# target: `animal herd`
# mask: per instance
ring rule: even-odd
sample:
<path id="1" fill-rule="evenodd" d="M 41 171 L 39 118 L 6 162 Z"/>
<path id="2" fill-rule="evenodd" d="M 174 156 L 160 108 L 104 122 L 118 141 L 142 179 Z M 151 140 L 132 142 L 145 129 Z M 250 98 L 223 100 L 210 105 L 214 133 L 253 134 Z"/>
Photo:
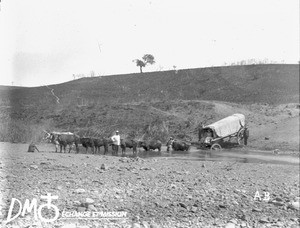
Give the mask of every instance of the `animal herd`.
<path id="1" fill-rule="evenodd" d="M 91 154 L 100 154 L 100 148 L 103 147 L 104 149 L 103 155 L 108 154 L 109 145 L 110 147 L 113 143 L 110 137 L 81 137 L 75 133 L 67 132 L 46 132 L 45 130 L 44 140 L 51 143 L 55 145 L 56 151 L 57 153 L 59 148 L 61 152 L 66 152 L 67 146 L 69 147 L 69 154 L 75 145 L 76 153 L 79 153 L 79 145 L 85 148 L 85 152 L 88 153 L 89 148 L 91 148 Z M 120 146 L 122 154 L 126 154 L 126 148 L 132 149 L 134 155 L 137 153 L 137 148 L 142 148 L 146 151 L 155 150 L 157 149 L 160 152 L 162 148 L 162 141 L 154 139 L 143 140 L 139 140 L 127 138 L 121 138 Z M 170 151 L 170 149 L 177 151 L 188 151 L 191 145 L 188 143 L 170 138 L 167 143 L 167 151 Z M 117 152 L 113 150 L 113 155 L 117 155 Z"/>

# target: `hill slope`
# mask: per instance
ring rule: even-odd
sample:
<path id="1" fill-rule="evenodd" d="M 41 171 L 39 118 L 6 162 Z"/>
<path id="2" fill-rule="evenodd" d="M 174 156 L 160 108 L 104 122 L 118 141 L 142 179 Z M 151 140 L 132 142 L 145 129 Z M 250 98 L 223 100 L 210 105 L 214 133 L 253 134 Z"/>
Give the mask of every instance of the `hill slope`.
<path id="1" fill-rule="evenodd" d="M 54 89 L 54 94 L 60 98 L 60 103 L 64 105 L 68 104 L 107 103 L 160 100 L 174 100 L 178 99 L 187 100 L 215 100 L 233 102 L 250 103 L 257 102 L 273 104 L 295 102 L 299 102 L 299 65 L 251 65 L 247 66 L 236 66 L 203 68 L 174 71 L 154 72 L 150 73 L 119 75 L 104 77 L 84 78 L 56 85 L 51 85 L 50 88 L 44 87 L 27 88 L 21 87 L 0 87 L 1 105 L 43 105 L 47 107 L 56 105 L 56 99 L 51 93 L 51 89 Z"/>
<path id="2" fill-rule="evenodd" d="M 282 104 L 299 103 L 299 65 L 253 65 L 249 66 L 240 66 L 205 68 L 174 71 L 146 73 L 142 74 L 118 75 L 107 77 L 85 78 L 47 87 L 26 88 L 22 87 L 0 87 L 1 104 L 0 113 L 2 122 L 0 130 L 0 141 L 22 141 L 37 140 L 40 136 L 43 129 L 75 131 L 82 135 L 109 134 L 117 128 L 125 134 L 134 134 L 141 135 L 145 134 L 165 140 L 168 136 L 173 135 L 180 137 L 197 138 L 197 126 L 202 123 L 211 123 L 234 113 L 239 112 L 245 114 L 252 129 L 260 129 L 262 124 L 276 130 L 276 124 L 299 115 L 299 108 L 298 104 L 284 105 Z M 58 104 L 55 95 L 60 99 Z M 51 92 L 52 88 L 55 96 Z"/>

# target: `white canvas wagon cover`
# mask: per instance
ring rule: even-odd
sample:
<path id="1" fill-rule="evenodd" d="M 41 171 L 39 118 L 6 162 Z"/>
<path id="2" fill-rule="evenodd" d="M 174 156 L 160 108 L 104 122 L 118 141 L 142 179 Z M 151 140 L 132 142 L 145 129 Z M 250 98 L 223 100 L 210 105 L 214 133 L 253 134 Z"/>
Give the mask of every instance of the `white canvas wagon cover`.
<path id="1" fill-rule="evenodd" d="M 218 137 L 226 137 L 233 134 L 237 133 L 241 128 L 245 126 L 245 116 L 242 114 L 234 114 L 232 115 L 227 117 L 216 122 L 205 127 L 205 128 L 209 128 L 213 130 L 216 133 Z"/>

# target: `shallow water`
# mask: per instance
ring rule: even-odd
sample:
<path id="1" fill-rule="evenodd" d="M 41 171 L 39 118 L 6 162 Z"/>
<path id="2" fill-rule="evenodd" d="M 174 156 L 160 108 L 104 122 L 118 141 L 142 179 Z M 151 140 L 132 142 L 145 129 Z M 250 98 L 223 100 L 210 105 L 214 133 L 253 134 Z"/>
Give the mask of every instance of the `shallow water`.
<path id="1" fill-rule="evenodd" d="M 265 152 L 245 151 L 239 150 L 233 150 L 212 151 L 208 150 L 197 150 L 186 152 L 178 151 L 174 151 L 170 153 L 164 152 L 156 152 L 152 151 L 148 152 L 140 152 L 138 156 L 143 158 L 154 157 L 158 157 L 156 156 L 166 157 L 174 159 L 185 160 L 211 161 L 217 161 L 215 162 L 224 161 L 228 161 L 244 163 L 257 163 L 280 164 L 286 164 L 299 165 L 299 157 L 294 156 L 280 155 L 275 155 L 269 152 Z"/>
<path id="2" fill-rule="evenodd" d="M 190 149 L 190 151 L 176 151 L 166 152 L 166 148 L 162 147 L 162 152 L 154 151 L 139 151 L 138 156 L 145 159 L 153 157 L 165 157 L 171 159 L 187 160 L 204 161 L 213 161 L 217 162 L 222 161 L 227 161 L 245 163 L 254 163 L 277 164 L 282 164 L 299 165 L 299 156 L 276 155 L 271 152 L 263 151 L 257 151 L 245 148 L 225 149 L 221 151 L 199 150 L 195 148 Z M 0 151 L 2 156 L 4 152 L 11 157 L 18 157 L 18 153 L 23 152 L 27 152 L 29 144 L 11 143 L 4 142 L 0 142 Z M 36 144 L 41 153 L 53 153 L 55 149 L 54 145 L 50 144 Z M 133 157 L 132 149 L 126 149 L 126 157 Z M 85 149 L 81 147 L 80 149 L 81 153 L 85 153 Z M 101 154 L 103 154 L 103 148 L 101 148 Z M 111 155 L 111 152 L 109 151 L 108 155 Z M 74 154 L 74 150 L 70 153 Z M 121 154 L 119 151 L 119 157 Z"/>

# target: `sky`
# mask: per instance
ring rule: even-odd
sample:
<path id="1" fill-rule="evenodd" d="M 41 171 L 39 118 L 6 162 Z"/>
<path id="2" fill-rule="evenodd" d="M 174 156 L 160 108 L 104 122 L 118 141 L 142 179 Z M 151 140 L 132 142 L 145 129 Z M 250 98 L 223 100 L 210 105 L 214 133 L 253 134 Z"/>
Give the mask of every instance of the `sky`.
<path id="1" fill-rule="evenodd" d="M 145 54 L 152 54 L 155 58 L 156 64 L 144 67 L 144 72 L 171 70 L 174 65 L 178 69 L 218 66 L 243 60 L 254 59 L 260 60 L 265 59 L 272 61 L 297 64 L 299 60 L 299 0 L 293 0 L 153 0 L 41 0 L 2 0 L 0 4 L 0 85 L 28 86 L 29 87 L 55 84 L 73 80 L 75 76 L 84 76 L 99 75 L 103 76 L 117 74 L 138 73 L 139 69 L 132 60 L 141 58 Z"/>

